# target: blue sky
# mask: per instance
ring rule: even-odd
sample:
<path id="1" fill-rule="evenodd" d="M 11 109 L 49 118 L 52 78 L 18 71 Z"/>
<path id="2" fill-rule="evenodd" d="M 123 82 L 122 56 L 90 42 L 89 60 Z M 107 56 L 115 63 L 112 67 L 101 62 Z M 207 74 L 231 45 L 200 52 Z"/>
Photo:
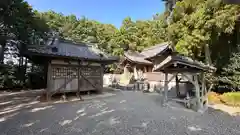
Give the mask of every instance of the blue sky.
<path id="1" fill-rule="evenodd" d="M 38 10 L 41 11 L 46 11 L 51 10 L 65 14 L 65 15 L 74 14 L 78 17 L 85 16 L 90 19 L 93 19 L 99 21 L 103 23 L 109 23 L 114 25 L 118 27 L 121 25 L 123 19 L 129 16 L 130 17 L 134 20 L 151 19 L 154 14 L 163 12 L 164 10 L 164 3 L 160 0 L 26 0 L 29 4 L 33 6 L 33 8 Z"/>

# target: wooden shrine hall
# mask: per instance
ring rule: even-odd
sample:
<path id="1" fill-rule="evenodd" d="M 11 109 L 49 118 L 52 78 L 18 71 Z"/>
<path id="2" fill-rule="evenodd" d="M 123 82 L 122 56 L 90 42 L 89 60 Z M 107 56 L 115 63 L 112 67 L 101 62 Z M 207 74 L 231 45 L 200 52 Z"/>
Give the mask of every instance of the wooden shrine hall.
<path id="1" fill-rule="evenodd" d="M 178 102 L 182 102 L 185 103 L 186 107 L 191 108 L 198 111 L 206 109 L 207 105 L 207 96 L 206 98 L 207 91 L 205 82 L 205 78 L 204 76 L 205 72 L 215 72 L 216 69 L 213 67 L 187 57 L 181 55 L 173 49 L 171 47 L 168 42 L 165 42 L 145 49 L 141 53 L 135 52 L 128 52 L 130 51 L 124 53 L 125 61 L 121 64 L 125 66 L 132 67 L 134 71 L 131 72 L 138 72 L 140 67 L 141 72 L 157 72 L 163 74 L 163 78 L 159 78 L 164 82 L 163 99 L 163 104 L 166 104 L 170 100 L 174 100 Z M 175 79 L 176 85 L 175 83 L 176 97 L 169 97 L 169 91 L 168 84 Z M 179 84 L 183 84 L 185 85 L 183 89 L 180 89 Z M 184 92 L 182 92 L 184 88 Z"/>
<path id="2" fill-rule="evenodd" d="M 103 79 L 104 69 L 105 65 L 114 63 L 118 61 L 117 57 L 110 56 L 99 50 L 94 45 L 90 45 L 85 43 L 77 43 L 70 41 L 57 38 L 51 38 L 47 45 L 35 46 L 29 46 L 27 50 L 24 55 L 35 63 L 41 65 L 45 66 L 45 79 L 47 84 L 46 89 L 47 100 L 49 100 L 54 94 L 59 93 L 76 92 L 79 97 L 80 92 L 89 91 L 94 91 L 101 92 L 103 88 Z"/>
<path id="3" fill-rule="evenodd" d="M 156 62 L 163 60 L 161 59 L 163 58 L 159 56 L 162 56 L 170 51 L 171 51 L 167 42 L 166 42 L 159 44 L 146 48 L 139 53 L 140 52 L 128 51 L 124 52 L 124 59 L 121 63 L 121 64 L 124 68 L 129 67 L 126 71 L 129 72 L 133 72 L 134 74 L 135 79 L 137 79 L 141 78 L 143 73 L 152 72 L 153 72 L 153 68 Z"/>

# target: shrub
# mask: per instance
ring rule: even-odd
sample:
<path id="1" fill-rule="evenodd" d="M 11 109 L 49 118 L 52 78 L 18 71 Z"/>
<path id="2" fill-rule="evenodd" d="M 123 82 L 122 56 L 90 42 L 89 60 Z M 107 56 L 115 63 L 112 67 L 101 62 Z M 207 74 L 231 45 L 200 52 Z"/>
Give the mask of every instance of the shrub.
<path id="1" fill-rule="evenodd" d="M 221 101 L 226 104 L 232 106 L 240 106 L 240 92 L 227 92 L 229 93 L 225 93 L 220 96 Z"/>

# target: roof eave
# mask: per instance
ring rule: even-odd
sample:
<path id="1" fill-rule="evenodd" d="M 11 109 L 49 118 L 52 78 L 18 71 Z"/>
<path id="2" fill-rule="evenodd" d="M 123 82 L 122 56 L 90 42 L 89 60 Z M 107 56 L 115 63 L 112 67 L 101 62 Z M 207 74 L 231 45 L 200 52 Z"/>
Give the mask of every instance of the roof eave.
<path id="1" fill-rule="evenodd" d="M 167 47 L 165 49 L 158 53 L 152 56 L 148 56 L 150 57 L 146 56 L 145 59 L 147 60 L 149 60 L 154 59 L 152 58 L 159 56 L 157 55 L 161 55 L 171 48 Z"/>
<path id="2" fill-rule="evenodd" d="M 133 63 L 135 63 L 147 65 L 152 65 L 152 62 L 148 61 L 150 62 L 143 62 L 137 61 L 130 59 L 124 52 L 124 55 L 125 59 Z"/>
<path id="3" fill-rule="evenodd" d="M 108 63 L 113 63 L 118 61 L 118 58 L 108 59 L 95 59 L 83 58 L 71 56 L 67 56 L 54 54 L 43 53 L 28 51 L 28 52 L 24 54 L 26 55 L 39 56 L 43 56 L 53 58 L 64 58 L 68 59 L 81 60 L 85 60 L 98 62 L 105 63 L 105 62 Z"/>
<path id="4" fill-rule="evenodd" d="M 216 71 L 216 68 L 211 66 L 205 65 L 200 65 L 197 63 L 193 63 L 188 61 L 176 60 L 175 60 L 171 58 L 172 59 L 166 60 L 168 61 L 161 66 L 153 70 L 156 71 L 162 71 L 168 68 L 169 65 L 176 64 L 180 64 L 188 66 L 192 68 L 194 68 L 198 70 L 201 70 L 205 72 L 209 72 L 212 73 Z"/>
<path id="5" fill-rule="evenodd" d="M 148 62 L 150 63 L 136 61 L 130 59 L 126 57 L 127 60 L 133 63 L 141 64 L 146 65 L 152 65 L 152 63 Z"/>

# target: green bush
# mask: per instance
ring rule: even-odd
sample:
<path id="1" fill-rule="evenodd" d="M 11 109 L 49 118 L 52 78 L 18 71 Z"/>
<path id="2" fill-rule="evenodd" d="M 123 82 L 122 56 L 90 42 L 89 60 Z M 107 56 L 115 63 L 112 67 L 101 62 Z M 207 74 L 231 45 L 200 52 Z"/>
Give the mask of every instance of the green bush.
<path id="1" fill-rule="evenodd" d="M 240 106 L 240 92 L 227 92 L 229 93 L 224 93 L 224 94 L 220 96 L 221 101 L 228 105 L 235 106 Z"/>

